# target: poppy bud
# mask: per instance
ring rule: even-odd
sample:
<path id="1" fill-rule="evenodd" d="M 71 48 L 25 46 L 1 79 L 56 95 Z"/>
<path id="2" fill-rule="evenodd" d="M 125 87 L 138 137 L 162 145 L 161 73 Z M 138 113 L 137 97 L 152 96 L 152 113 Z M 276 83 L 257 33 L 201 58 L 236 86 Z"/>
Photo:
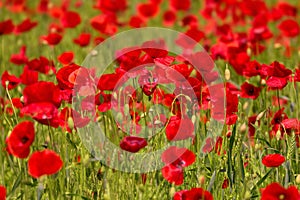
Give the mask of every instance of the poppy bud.
<path id="1" fill-rule="evenodd" d="M 261 85 L 264 85 L 262 86 L 266 85 L 266 80 L 265 79 L 261 79 Z"/>
<path id="2" fill-rule="evenodd" d="M 279 129 L 276 133 L 276 138 L 278 142 L 281 138 L 281 133 Z"/>
<path id="3" fill-rule="evenodd" d="M 250 56 L 251 56 L 252 52 L 251 48 L 247 48 L 247 55 Z"/>
<path id="4" fill-rule="evenodd" d="M 282 47 L 283 46 L 279 43 L 275 43 L 274 46 L 275 49 L 278 49 Z"/>
<path id="5" fill-rule="evenodd" d="M 259 121 L 263 116 L 265 112 L 264 110 L 263 112 L 259 113 L 256 118 L 256 121 Z"/>
<path id="6" fill-rule="evenodd" d="M 173 197 L 176 191 L 174 187 L 171 187 L 169 193 L 171 197 Z"/>
<path id="7" fill-rule="evenodd" d="M 240 128 L 240 132 L 245 132 L 247 128 L 247 126 L 244 122 Z"/>
<path id="8" fill-rule="evenodd" d="M 230 79 L 230 71 L 227 67 L 225 70 L 225 80 L 229 81 Z"/>
<path id="9" fill-rule="evenodd" d="M 299 184 L 300 184 L 300 174 L 298 174 L 296 178 L 296 183 Z"/>
<path id="10" fill-rule="evenodd" d="M 243 110 L 246 110 L 248 108 L 249 104 L 248 102 L 245 102 L 243 106 Z"/>
<path id="11" fill-rule="evenodd" d="M 203 175 L 201 175 L 198 177 L 198 181 L 200 185 L 203 185 L 205 182 L 205 176 Z"/>
<path id="12" fill-rule="evenodd" d="M 68 127 L 72 130 L 74 127 L 74 122 L 72 117 L 68 117 L 67 121 L 68 125 Z"/>

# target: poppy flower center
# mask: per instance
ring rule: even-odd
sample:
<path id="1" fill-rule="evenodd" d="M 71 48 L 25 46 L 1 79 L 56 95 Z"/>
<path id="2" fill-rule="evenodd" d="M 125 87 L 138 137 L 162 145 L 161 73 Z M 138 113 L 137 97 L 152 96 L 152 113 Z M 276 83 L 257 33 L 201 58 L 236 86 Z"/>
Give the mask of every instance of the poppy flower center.
<path id="1" fill-rule="evenodd" d="M 26 137 L 21 138 L 21 141 L 24 145 L 29 139 L 29 138 L 25 136 Z"/>
<path id="2" fill-rule="evenodd" d="M 76 79 L 77 73 L 78 75 L 79 70 L 76 70 L 74 71 L 69 75 L 68 80 L 70 83 L 74 84 Z"/>
<path id="3" fill-rule="evenodd" d="M 248 92 L 251 96 L 254 92 L 254 89 L 253 88 L 249 88 Z"/>
<path id="4" fill-rule="evenodd" d="M 283 194 L 279 195 L 279 199 L 282 200 L 286 199 L 285 198 L 285 196 L 286 195 Z"/>

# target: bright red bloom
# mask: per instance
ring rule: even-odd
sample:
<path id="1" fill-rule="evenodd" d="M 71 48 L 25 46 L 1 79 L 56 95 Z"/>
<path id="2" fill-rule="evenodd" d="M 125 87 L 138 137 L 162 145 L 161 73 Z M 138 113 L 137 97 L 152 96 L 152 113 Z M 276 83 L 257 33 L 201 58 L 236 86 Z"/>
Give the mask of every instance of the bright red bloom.
<path id="1" fill-rule="evenodd" d="M 39 82 L 38 81 L 38 72 L 33 70 L 29 69 L 30 68 L 26 65 L 23 70 L 23 73 L 20 75 L 21 83 L 25 85 L 29 85 L 35 83 Z"/>
<path id="2" fill-rule="evenodd" d="M 182 167 L 178 167 L 174 165 L 170 164 L 171 165 L 167 165 L 162 168 L 162 174 L 163 176 L 167 181 L 176 185 L 181 185 L 183 182 L 184 178 L 183 174 L 183 170 Z"/>
<path id="3" fill-rule="evenodd" d="M 22 46 L 20 50 L 19 54 L 15 54 L 11 55 L 10 59 L 10 63 L 11 62 L 17 65 L 21 65 L 27 63 L 28 59 L 26 55 L 26 46 Z"/>
<path id="4" fill-rule="evenodd" d="M 58 45 L 56 44 L 60 43 L 61 39 L 62 39 L 62 35 L 61 35 L 57 33 L 51 33 L 45 36 L 41 36 L 41 40 L 47 44 L 50 45 Z"/>
<path id="5" fill-rule="evenodd" d="M 6 88 L 6 82 L 8 82 L 8 87 L 7 85 L 8 90 L 10 90 L 18 86 L 18 85 L 21 81 L 20 79 L 13 75 L 11 75 L 7 72 L 9 71 L 5 71 L 2 75 L 1 77 L 1 81 L 3 88 Z"/>
<path id="6" fill-rule="evenodd" d="M 63 164 L 63 162 L 58 154 L 51 150 L 46 149 L 46 150 L 34 152 L 30 157 L 28 161 L 28 172 L 32 177 L 37 178 L 38 178 L 44 175 L 51 175 L 56 173 L 62 168 Z"/>
<path id="7" fill-rule="evenodd" d="M 297 22 L 297 21 L 290 19 L 289 19 L 282 21 L 278 26 L 278 27 L 283 35 L 287 37 L 295 37 L 299 35 L 300 31 L 300 27 L 298 23 Z"/>
<path id="8" fill-rule="evenodd" d="M 118 12 L 126 10 L 127 6 L 127 1 L 125 0 L 97 0 L 97 2 L 95 6 L 94 7 L 99 9 L 104 12 L 110 12 L 115 13 L 113 12 Z"/>
<path id="9" fill-rule="evenodd" d="M 184 118 L 182 119 L 176 116 L 172 116 L 166 128 L 166 135 L 168 140 L 172 141 L 183 140 L 192 137 L 194 137 L 194 125 L 190 119 L 186 118 Z"/>
<path id="10" fill-rule="evenodd" d="M 58 71 L 56 75 L 56 80 L 57 78 L 59 88 L 64 89 L 72 89 L 76 80 L 77 75 L 79 72 L 80 66 L 79 66 L 75 64 L 72 64 L 65 66 L 59 70 Z"/>
<path id="11" fill-rule="evenodd" d="M 205 190 L 201 188 L 193 188 L 190 190 L 185 190 L 177 192 L 175 194 L 173 198 L 173 200 L 213 200 L 213 197 L 210 192 Z"/>
<path id="12" fill-rule="evenodd" d="M 97 89 L 103 90 L 107 90 L 111 91 L 114 90 L 115 87 L 119 80 L 122 76 L 121 74 L 117 74 L 113 73 L 115 74 L 104 74 L 100 77 L 97 87 L 99 88 Z"/>
<path id="13" fill-rule="evenodd" d="M 185 11 L 189 10 L 189 9 L 191 5 L 191 1 L 189 0 L 182 1 L 180 0 L 170 0 L 170 6 L 175 10 L 180 10 Z"/>
<path id="14" fill-rule="evenodd" d="M 61 25 L 62 23 L 63 27 L 68 28 L 75 28 L 76 26 L 80 24 L 81 20 L 81 18 L 79 14 L 73 11 L 66 11 L 68 12 L 64 12 L 61 18 Z"/>
<path id="15" fill-rule="evenodd" d="M 71 52 L 65 52 L 58 56 L 58 61 L 64 65 L 66 65 L 72 63 L 74 57 L 74 53 L 70 51 Z"/>
<path id="16" fill-rule="evenodd" d="M 16 25 L 14 32 L 18 34 L 19 33 L 21 33 L 29 31 L 36 26 L 37 26 L 38 23 L 36 22 L 32 22 L 29 18 L 27 19 L 26 19 L 18 25 Z"/>
<path id="17" fill-rule="evenodd" d="M 278 183 L 271 183 L 265 188 L 261 189 L 261 200 L 278 200 L 299 200 L 300 198 L 300 193 L 297 188 L 296 186 L 291 186 L 288 188 L 287 189 L 283 187 Z"/>
<path id="18" fill-rule="evenodd" d="M 163 176 L 168 182 L 173 183 L 176 185 L 181 185 L 183 182 L 184 177 L 183 176 L 183 168 L 188 166 L 194 163 L 196 158 L 195 154 L 191 151 L 185 148 L 177 148 L 176 146 L 172 146 L 163 152 L 161 158 L 165 165 L 162 169 L 162 174 Z"/>
<path id="19" fill-rule="evenodd" d="M 6 188 L 4 186 L 0 185 L 0 200 L 5 200 L 6 198 Z"/>
<path id="20" fill-rule="evenodd" d="M 145 4 L 141 4 L 137 6 L 138 11 L 139 15 L 140 15 L 146 18 L 154 17 L 158 12 L 159 11 L 159 7 L 156 4 L 152 3 L 143 3 Z"/>
<path id="21" fill-rule="evenodd" d="M 82 47 L 89 45 L 91 37 L 91 34 L 87 33 L 81 33 L 78 37 L 73 40 L 75 44 L 77 44 L 81 46 Z"/>
<path id="22" fill-rule="evenodd" d="M 175 23 L 176 19 L 176 13 L 174 11 L 168 10 L 170 11 L 166 11 L 163 15 L 163 24 L 166 26 L 171 26 Z"/>
<path id="23" fill-rule="evenodd" d="M 27 105 L 34 103 L 44 102 L 48 102 L 51 103 L 57 107 L 59 107 L 61 103 L 60 91 L 58 87 L 51 82 L 40 81 L 40 82 L 30 85 L 24 88 L 23 92 L 24 100 L 24 104 Z"/>
<path id="24" fill-rule="evenodd" d="M 41 57 L 30 60 L 27 64 L 29 68 L 29 69 L 33 70 L 46 74 L 48 74 L 51 69 L 55 74 L 55 69 L 53 61 L 47 59 L 46 57 L 40 56 Z"/>
<path id="25" fill-rule="evenodd" d="M 126 151 L 134 153 L 138 152 L 138 151 L 146 146 L 147 146 L 147 141 L 143 138 L 138 137 L 134 136 L 125 136 L 120 143 L 121 150 L 122 149 Z"/>
<path id="26" fill-rule="evenodd" d="M 246 65 L 246 67 L 243 72 L 243 75 L 247 77 L 251 77 L 255 76 L 260 75 L 261 68 L 261 64 L 256 61 L 257 60 L 255 60 L 248 62 Z"/>
<path id="27" fill-rule="evenodd" d="M 248 98 L 255 99 L 259 96 L 261 89 L 262 88 L 256 87 L 254 86 L 246 82 L 242 84 L 241 89 L 241 94 L 240 94 L 242 98 Z"/>
<path id="28" fill-rule="evenodd" d="M 138 28 L 143 27 L 141 26 L 145 25 L 145 23 L 143 19 L 141 18 L 143 17 L 137 16 L 131 16 L 130 21 L 129 19 L 129 24 L 131 27 Z"/>
<path id="29" fill-rule="evenodd" d="M 6 140 L 6 141 L 8 148 L 9 153 L 10 153 L 19 158 L 25 158 L 29 155 L 30 149 L 30 147 L 34 140 L 35 136 L 34 125 L 32 122 L 28 121 L 23 121 L 14 127 L 14 128 L 9 136 Z"/>
<path id="30" fill-rule="evenodd" d="M 280 166 L 284 161 L 285 163 L 285 157 L 280 154 L 271 154 L 264 156 L 262 159 L 262 163 L 267 167 L 276 167 Z"/>
<path id="31" fill-rule="evenodd" d="M 0 36 L 6 34 L 8 34 L 12 33 L 13 29 L 14 31 L 14 26 L 11 19 L 10 19 L 0 22 Z"/>

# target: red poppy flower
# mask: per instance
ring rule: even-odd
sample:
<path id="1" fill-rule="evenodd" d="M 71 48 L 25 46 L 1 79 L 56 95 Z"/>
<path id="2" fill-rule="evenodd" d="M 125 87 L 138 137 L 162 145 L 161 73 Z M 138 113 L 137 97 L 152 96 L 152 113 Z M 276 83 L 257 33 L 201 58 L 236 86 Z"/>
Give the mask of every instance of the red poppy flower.
<path id="1" fill-rule="evenodd" d="M 276 167 L 280 166 L 284 161 L 285 163 L 285 157 L 280 154 L 271 154 L 264 156 L 262 159 L 262 163 L 267 167 Z"/>
<path id="2" fill-rule="evenodd" d="M 300 198 L 300 193 L 297 188 L 296 186 L 291 186 L 287 188 L 287 189 L 283 187 L 278 183 L 271 183 L 265 188 L 261 189 L 261 200 L 279 199 L 280 200 L 299 200 Z"/>
<path id="3" fill-rule="evenodd" d="M 7 85 L 8 90 L 10 90 L 18 86 L 18 85 L 21 81 L 20 79 L 13 75 L 11 75 L 7 72 L 9 71 L 4 71 L 3 75 L 2 73 L 1 81 L 3 88 L 6 88 L 6 84 L 8 81 L 8 87 Z"/>
<path id="4" fill-rule="evenodd" d="M 71 52 L 65 52 L 58 56 L 58 61 L 64 65 L 66 65 L 72 63 L 74 57 L 74 53 L 70 51 Z"/>
<path id="5" fill-rule="evenodd" d="M 213 200 L 213 197 L 210 192 L 205 190 L 201 188 L 193 188 L 190 190 L 183 190 L 175 193 L 173 200 L 206 200 Z"/>
<path id="6" fill-rule="evenodd" d="M 284 112 L 284 109 L 286 108 L 282 108 L 276 112 L 273 117 L 271 123 L 272 125 L 281 124 L 281 123 L 283 120 L 288 118 L 287 114 Z"/>
<path id="7" fill-rule="evenodd" d="M 126 10 L 127 6 L 127 0 L 97 0 L 97 2 L 95 6 L 94 7 L 99 9 L 104 12 L 108 12 L 113 13 L 122 11 Z"/>
<path id="8" fill-rule="evenodd" d="M 81 20 L 80 15 L 77 13 L 73 11 L 66 11 L 68 12 L 64 12 L 63 15 L 62 14 L 60 21 L 61 19 L 61 25 L 62 23 L 63 27 L 68 28 L 75 28 L 79 23 L 80 25 Z"/>
<path id="9" fill-rule="evenodd" d="M 32 22 L 29 18 L 27 19 L 26 19 L 18 25 L 16 26 L 14 31 L 18 34 L 19 33 L 21 33 L 29 31 L 36 26 L 37 26 L 38 23 L 36 22 Z"/>
<path id="10" fill-rule="evenodd" d="M 14 128 L 9 136 L 6 140 L 6 141 L 8 148 L 9 153 L 10 153 L 19 158 L 26 158 L 29 154 L 30 150 L 30 146 L 33 142 L 35 137 L 34 125 L 32 122 L 28 121 L 23 121 L 14 127 Z"/>
<path id="11" fill-rule="evenodd" d="M 40 81 L 40 82 L 30 85 L 24 88 L 23 93 L 24 100 L 24 104 L 27 105 L 34 103 L 44 102 L 48 102 L 51 103 L 57 107 L 59 107 L 61 103 L 60 91 L 58 87 L 51 82 Z"/>
<path id="12" fill-rule="evenodd" d="M 166 26 L 172 26 L 176 21 L 176 13 L 173 11 L 169 10 L 169 11 L 164 12 L 163 17 L 163 24 Z"/>
<path id="13" fill-rule="evenodd" d="M 168 182 L 173 183 L 176 185 L 181 185 L 183 182 L 184 177 L 183 176 L 183 168 L 188 166 L 194 163 L 196 158 L 193 152 L 192 152 L 185 148 L 178 148 L 174 146 L 172 146 L 163 152 L 161 158 L 165 165 L 162 169 L 162 174 L 163 176 Z"/>
<path id="14" fill-rule="evenodd" d="M 44 175 L 51 175 L 56 173 L 62 168 L 63 164 L 63 162 L 58 154 L 51 150 L 45 149 L 47 150 L 33 152 L 28 161 L 28 172 L 32 177 L 37 178 L 38 178 Z"/>
<path id="15" fill-rule="evenodd" d="M 121 150 L 122 149 L 126 151 L 134 153 L 138 152 L 138 151 L 146 146 L 147 146 L 147 141 L 143 138 L 138 137 L 134 136 L 125 136 L 120 143 Z"/>
<path id="16" fill-rule="evenodd" d="M 282 21 L 278 26 L 278 27 L 283 35 L 287 37 L 295 37 L 299 35 L 300 31 L 300 27 L 298 23 L 297 22 L 297 21 L 290 19 L 289 19 Z"/>
<path id="17" fill-rule="evenodd" d="M 191 1 L 189 0 L 182 1 L 180 0 L 171 0 L 170 3 L 170 5 L 173 9 L 178 10 L 186 11 L 189 10 L 189 9 L 191 5 Z"/>
<path id="18" fill-rule="evenodd" d="M 14 31 L 14 26 L 11 19 L 7 19 L 9 20 L 1 21 L 0 24 L 0 35 L 8 34 L 12 33 L 13 29 Z"/>
<path id="19" fill-rule="evenodd" d="M 168 165 L 167 165 L 162 168 L 162 174 L 163 176 L 167 181 L 176 185 L 181 185 L 183 183 L 184 177 L 183 171 L 182 167 L 179 167 L 172 164 Z"/>
<path id="20" fill-rule="evenodd" d="M 37 7 L 38 12 L 43 13 L 47 13 L 48 12 L 49 0 L 40 0 L 40 1 Z"/>
<path id="21" fill-rule="evenodd" d="M 194 137 L 194 125 L 190 119 L 186 118 L 184 118 L 182 119 L 176 116 L 172 116 L 166 128 L 166 135 L 168 140 L 173 141 L 182 140 L 186 139 L 190 137 Z"/>
<path id="22" fill-rule="evenodd" d="M 23 72 L 20 76 L 21 82 L 22 84 L 27 85 L 33 84 L 38 82 L 38 72 L 33 70 L 30 70 L 28 66 L 26 65 L 23 70 Z"/>
<path id="23" fill-rule="evenodd" d="M 129 19 L 129 24 L 130 26 L 135 28 L 139 28 L 145 25 L 145 23 L 143 19 L 141 18 L 143 17 L 137 16 L 131 16 L 130 21 Z"/>
<path id="24" fill-rule="evenodd" d="M 74 86 L 75 81 L 78 73 L 79 73 L 80 66 L 79 66 L 75 64 L 71 64 L 66 66 L 65 66 L 59 70 L 58 71 L 56 75 L 56 78 L 58 82 L 58 86 L 62 89 L 72 89 Z"/>
<path id="25" fill-rule="evenodd" d="M 13 64 L 19 65 L 26 64 L 28 60 L 27 56 L 26 55 L 26 46 L 22 46 L 20 50 L 19 54 L 15 54 L 11 55 L 10 60 L 10 62 L 15 63 Z"/>
<path id="26" fill-rule="evenodd" d="M 113 73 L 115 74 L 103 74 L 100 78 L 98 83 L 97 88 L 101 90 L 107 90 L 111 91 L 114 90 L 115 87 L 119 80 L 122 76 L 123 75 L 119 74 Z"/>
<path id="27" fill-rule="evenodd" d="M 246 67 L 243 72 L 243 75 L 247 77 L 251 77 L 255 76 L 260 75 L 261 68 L 261 64 L 256 61 L 257 60 L 255 60 L 248 62 L 246 65 Z"/>
<path id="28" fill-rule="evenodd" d="M 41 40 L 47 44 L 49 45 L 53 45 L 53 46 L 58 44 L 58 42 L 59 44 L 62 38 L 62 35 L 61 35 L 57 33 L 51 33 L 45 36 L 41 36 Z"/>
<path id="29" fill-rule="evenodd" d="M 222 189 L 226 189 L 229 185 L 229 179 L 227 178 L 225 179 L 224 180 L 222 184 Z"/>
<path id="30" fill-rule="evenodd" d="M 150 3 L 145 3 L 143 4 L 139 4 L 137 7 L 137 8 L 139 15 L 144 16 L 142 17 L 149 18 L 154 16 L 158 13 L 159 9 L 160 8 L 156 5 L 158 4 Z"/>
<path id="31" fill-rule="evenodd" d="M 0 200 L 5 200 L 6 198 L 6 188 L 4 186 L 0 185 Z"/>
<path id="32" fill-rule="evenodd" d="M 78 37 L 73 40 L 75 44 L 77 44 L 81 46 L 82 47 L 89 45 L 90 42 L 91 34 L 87 33 L 81 33 Z"/>
<path id="33" fill-rule="evenodd" d="M 55 74 L 55 70 L 54 63 L 50 60 L 43 56 L 39 56 L 41 57 L 30 60 L 27 64 L 29 68 L 29 69 L 33 70 L 46 74 L 48 74 L 51 69 Z"/>
<path id="34" fill-rule="evenodd" d="M 256 87 L 254 86 L 246 82 L 242 84 L 241 88 L 241 92 L 240 94 L 242 98 L 248 98 L 255 99 L 259 96 L 261 89 L 262 88 Z"/>

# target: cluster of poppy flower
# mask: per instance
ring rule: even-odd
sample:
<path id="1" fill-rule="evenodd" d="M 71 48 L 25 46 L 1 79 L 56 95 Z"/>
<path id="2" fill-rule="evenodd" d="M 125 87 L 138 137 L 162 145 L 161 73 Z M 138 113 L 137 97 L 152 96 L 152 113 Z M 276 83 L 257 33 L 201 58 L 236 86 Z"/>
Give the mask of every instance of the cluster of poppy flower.
<path id="1" fill-rule="evenodd" d="M 167 2 L 169 10 L 161 10 L 159 6 L 166 2 L 159 0 L 152 0 L 136 5 L 137 12 L 125 21 L 121 13 L 127 11 L 129 6 L 127 0 L 96 0 L 93 8 L 102 12 L 98 15 L 92 17 L 89 22 L 90 28 L 99 33 L 96 37 L 86 30 L 73 39 L 74 44 L 84 47 L 90 45 L 92 37 L 95 44 L 102 42 L 105 38 L 115 34 L 124 27 L 140 28 L 151 24 L 151 20 L 162 14 L 162 25 L 172 28 L 180 25 L 188 36 L 197 42 L 201 42 L 214 60 L 225 60 L 237 74 L 247 80 L 239 88 L 230 82 L 230 71 L 225 69 L 225 85 L 226 103 L 225 122 L 228 127 L 227 137 L 230 137 L 230 129 L 238 120 L 238 109 L 239 97 L 256 100 L 262 91 L 283 90 L 289 83 L 296 84 L 300 81 L 300 69 L 289 70 L 284 64 L 277 61 L 264 63 L 251 59 L 267 50 L 264 42 L 273 38 L 277 45 L 285 46 L 285 57 L 290 57 L 297 50 L 291 45 L 291 41 L 300 34 L 300 29 L 297 19 L 298 8 L 287 3 L 279 3 L 270 8 L 261 0 L 244 1 L 226 0 L 219 2 L 207 0 L 199 14 L 208 22 L 201 27 L 197 15 L 189 12 L 193 6 L 192 1 L 171 0 Z M 55 65 L 55 61 L 41 55 L 37 58 L 29 59 L 26 54 L 27 45 L 21 47 L 19 53 L 11 55 L 10 63 L 24 67 L 20 77 L 11 74 L 6 70 L 1 77 L 2 86 L 9 92 L 22 85 L 22 97 L 6 100 L 1 98 L 2 111 L 10 115 L 18 114 L 18 118 L 30 117 L 39 123 L 71 132 L 76 129 L 87 126 L 91 119 L 70 107 L 75 86 L 79 83 L 85 86 L 77 92 L 86 98 L 80 103 L 84 111 L 103 113 L 115 109 L 120 111 L 120 103 L 113 103 L 120 100 L 113 95 L 117 85 L 124 75 L 136 67 L 151 63 L 155 65 L 151 74 L 142 70 L 133 71 L 138 75 L 138 82 L 143 95 L 148 96 L 152 104 L 161 104 L 170 110 L 173 116 L 159 116 L 159 120 L 165 127 L 165 135 L 168 141 L 184 140 L 195 137 L 194 122 L 186 115 L 184 106 L 177 101 L 175 93 L 168 93 L 162 90 L 159 85 L 173 82 L 177 88 L 184 87 L 183 83 L 186 79 L 192 88 L 176 89 L 188 96 L 191 91 L 196 94 L 200 109 L 212 111 L 212 116 L 219 120 L 218 116 L 214 116 L 212 102 L 208 88 L 201 74 L 195 71 L 192 65 L 180 56 L 171 56 L 163 47 L 164 41 L 157 43 L 151 41 L 143 44 L 140 49 L 123 54 L 116 59 L 117 67 L 113 73 L 96 78 L 93 71 L 74 63 L 74 53 L 66 50 L 56 58 L 62 67 L 58 69 Z M 31 153 L 30 148 L 35 138 L 34 122 L 24 120 L 15 126 L 6 139 L 7 152 L 22 160 L 28 157 L 28 173 L 35 178 L 56 173 L 63 167 L 63 161 L 57 153 L 48 149 Z M 41 0 L 35 9 L 30 8 L 24 0 L 16 1 L 6 0 L 0 6 L 13 12 L 22 12 L 29 16 L 29 13 L 48 15 L 54 21 L 49 25 L 48 34 L 40 36 L 40 42 L 55 48 L 62 43 L 67 29 L 76 29 L 82 22 L 80 14 L 71 9 L 72 4 L 69 0 L 62 1 L 61 5 L 54 5 L 48 0 Z M 248 117 L 249 138 L 254 139 L 256 130 L 255 124 L 259 124 L 263 115 L 271 119 L 269 137 L 283 139 L 286 134 L 294 134 L 299 148 L 300 124 L 298 118 L 289 118 L 283 107 L 287 103 L 275 96 L 274 104 L 280 108 L 274 113 L 267 111 Z M 195 153 L 186 148 L 172 146 L 163 152 L 161 159 L 164 165 L 161 171 L 162 175 L 167 181 L 180 186 L 184 180 L 184 168 L 193 164 L 196 159 Z M 147 147 L 148 143 L 146 139 L 138 137 L 139 127 L 145 107 L 138 93 L 134 88 L 125 88 L 131 95 L 128 101 L 131 123 L 135 124 L 134 134 L 124 137 L 119 144 L 121 149 L 135 153 Z M 300 199 L 300 193 L 294 185 L 284 189 L 279 183 L 272 183 L 260 191 L 263 199 Z M 40 24 L 27 18 L 18 24 L 14 24 L 12 19 L 6 19 L 0 22 L 0 36 L 11 34 L 17 35 L 30 31 Z M 202 188 L 193 188 L 175 192 L 174 199 L 213 199 L 212 194 Z M 215 141 L 209 137 L 202 149 L 204 154 L 215 150 L 219 155 L 227 153 L 222 148 L 223 137 L 219 136 Z M 266 167 L 278 167 L 284 163 L 286 159 L 282 154 L 270 154 L 263 157 L 262 162 Z M 238 26 L 244 24 L 251 18 L 251 27 L 246 32 L 237 32 L 232 25 Z M 55 74 L 57 83 L 39 80 L 39 74 Z M 205 80 L 213 80 L 217 77 L 209 67 Z M 191 44 L 179 39 L 177 41 L 179 46 L 189 49 Z M 276 24 L 281 34 L 270 31 L 269 24 Z M 5 199 L 6 189 L 0 185 L 0 199 Z M 79 10 L 84 2 L 79 0 L 72 5 Z M 229 21 L 220 26 L 214 16 L 220 19 Z M 146 48 L 149 43 L 153 46 L 160 45 L 160 49 Z M 205 115 L 201 121 L 205 123 L 210 120 Z M 90 89 L 92 84 L 97 86 L 97 91 Z M 122 130 L 123 122 L 118 122 L 118 127 Z M 228 187 L 227 179 L 223 183 L 224 188 Z M 217 42 L 213 43 L 211 36 L 215 37 Z M 96 107 L 90 106 L 91 102 Z"/>

